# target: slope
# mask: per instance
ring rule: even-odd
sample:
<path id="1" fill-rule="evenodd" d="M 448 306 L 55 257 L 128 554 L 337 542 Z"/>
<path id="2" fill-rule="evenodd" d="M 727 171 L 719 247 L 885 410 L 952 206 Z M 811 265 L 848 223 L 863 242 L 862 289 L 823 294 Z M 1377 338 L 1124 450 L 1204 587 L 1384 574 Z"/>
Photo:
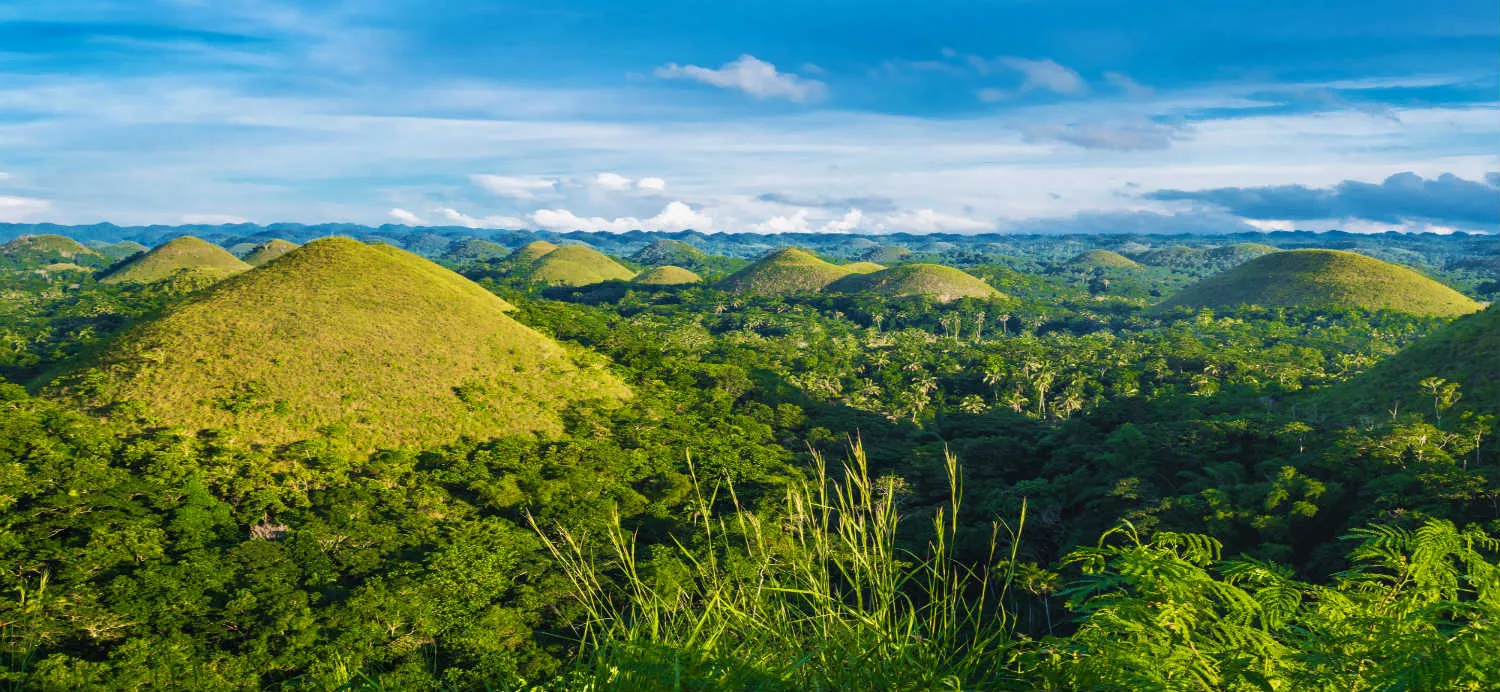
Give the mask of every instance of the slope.
<path id="1" fill-rule="evenodd" d="M 633 282 L 638 284 L 663 286 L 697 284 L 703 280 L 698 274 L 680 267 L 668 265 L 651 268 L 634 277 Z"/>
<path id="2" fill-rule="evenodd" d="M 345 237 L 316 240 L 265 266 L 220 283 L 189 298 L 160 317 L 133 327 L 110 345 L 94 362 L 53 384 L 54 395 L 75 399 L 96 411 L 137 414 L 149 424 L 162 423 L 192 429 L 217 428 L 253 443 L 278 445 L 312 437 L 327 426 L 342 430 L 357 447 L 430 446 L 462 436 L 483 437 L 559 430 L 559 413 L 571 402 L 586 399 L 617 400 L 629 394 L 625 386 L 599 366 L 581 367 L 561 346 L 506 316 L 508 304 L 457 274 L 392 246 L 368 246 Z"/>
<path id="3" fill-rule="evenodd" d="M 723 290 L 746 295 L 781 295 L 797 293 L 816 292 L 849 273 L 847 269 L 827 262 L 807 251 L 796 248 L 783 248 L 772 252 L 746 267 L 720 281 L 716 286 Z"/>
<path id="4" fill-rule="evenodd" d="M 842 293 L 867 293 L 891 297 L 926 296 L 945 302 L 965 297 L 984 298 L 1001 297 L 1001 293 L 981 280 L 958 269 L 936 264 L 915 263 L 898 266 L 869 274 L 858 274 L 847 276 L 830 284 L 824 291 Z"/>
<path id="5" fill-rule="evenodd" d="M 1268 254 L 1194 284 L 1162 304 L 1162 308 L 1187 307 L 1231 308 L 1245 304 L 1278 307 L 1354 307 L 1369 310 L 1385 309 L 1419 315 L 1454 316 L 1478 311 L 1479 304 L 1448 287 L 1409 269 L 1350 252 L 1329 250 L 1297 250 Z"/>
<path id="6" fill-rule="evenodd" d="M 101 278 L 103 283 L 150 283 L 173 277 L 179 274 L 189 274 L 216 279 L 221 279 L 252 268 L 221 248 L 193 236 L 183 236 L 174 239 L 120 265 Z"/>
<path id="7" fill-rule="evenodd" d="M 1480 312 L 1462 317 L 1372 368 L 1367 372 L 1328 391 L 1323 397 L 1337 409 L 1362 414 L 1379 414 L 1394 409 L 1402 411 L 1413 410 L 1432 416 L 1432 396 L 1423 393 L 1419 384 L 1425 378 L 1438 377 L 1460 385 L 1457 408 L 1500 414 L 1500 306 L 1492 306 Z"/>
<path id="8" fill-rule="evenodd" d="M 681 241 L 669 239 L 659 239 L 629 257 L 638 264 L 649 266 L 663 266 L 668 265 L 692 267 L 697 265 L 708 257 L 704 252 L 689 244 Z"/>
<path id="9" fill-rule="evenodd" d="M 1090 269 L 1097 268 L 1134 270 L 1142 268 L 1140 264 L 1116 252 L 1100 249 L 1095 249 L 1076 255 L 1064 263 L 1065 267 L 1076 269 Z"/>
<path id="10" fill-rule="evenodd" d="M 280 239 L 272 239 L 255 246 L 242 260 L 253 267 L 258 267 L 299 247 L 296 243 Z"/>
<path id="11" fill-rule="evenodd" d="M 581 286 L 599 283 L 610 280 L 630 280 L 636 274 L 606 255 L 588 247 L 570 245 L 558 247 L 546 253 L 526 267 L 518 268 L 517 275 L 531 282 L 548 285 Z"/>

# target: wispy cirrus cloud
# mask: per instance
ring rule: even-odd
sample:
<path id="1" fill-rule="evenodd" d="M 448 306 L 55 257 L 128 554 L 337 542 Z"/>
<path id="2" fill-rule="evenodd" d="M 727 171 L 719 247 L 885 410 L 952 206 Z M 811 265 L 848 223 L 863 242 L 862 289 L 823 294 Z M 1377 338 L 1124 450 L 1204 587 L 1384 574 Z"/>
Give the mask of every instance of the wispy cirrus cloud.
<path id="1" fill-rule="evenodd" d="M 822 81 L 780 71 L 773 64 L 746 54 L 733 61 L 715 69 L 692 65 L 682 65 L 670 63 L 656 69 L 654 74 L 661 79 L 679 79 L 699 82 L 723 89 L 738 90 L 760 99 L 777 98 L 799 103 L 819 100 L 827 95 L 827 87 Z"/>

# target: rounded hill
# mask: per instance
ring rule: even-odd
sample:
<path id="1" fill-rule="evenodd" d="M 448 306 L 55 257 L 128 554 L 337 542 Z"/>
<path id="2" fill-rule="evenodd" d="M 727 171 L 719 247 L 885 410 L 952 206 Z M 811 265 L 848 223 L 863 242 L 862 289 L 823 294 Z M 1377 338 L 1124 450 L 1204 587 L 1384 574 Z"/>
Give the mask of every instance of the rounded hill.
<path id="1" fill-rule="evenodd" d="M 1075 256 L 1067 261 L 1063 266 L 1075 269 L 1091 269 L 1096 268 L 1134 270 L 1142 268 L 1140 264 L 1116 252 L 1100 249 L 1087 251 Z"/>
<path id="2" fill-rule="evenodd" d="M 867 274 L 880 271 L 886 269 L 886 267 L 877 263 L 866 261 L 857 261 L 841 265 L 843 269 L 851 273 L 863 274 Z"/>
<path id="3" fill-rule="evenodd" d="M 296 243 L 280 239 L 272 239 L 255 246 L 244 258 L 245 262 L 254 267 L 258 267 L 299 247 Z"/>
<path id="4" fill-rule="evenodd" d="M 1351 307 L 1369 310 L 1389 310 L 1419 315 L 1454 316 L 1478 311 L 1479 304 L 1454 290 L 1410 269 L 1351 252 L 1330 250 L 1294 250 L 1264 255 L 1192 285 L 1162 304 L 1163 308 L 1178 307 L 1227 309 L 1242 305 L 1257 305 L 1275 307 Z"/>
<path id="5" fill-rule="evenodd" d="M 1458 408 L 1500 414 L 1500 306 L 1492 306 L 1480 312 L 1462 317 L 1375 366 L 1365 373 L 1328 391 L 1325 398 L 1339 407 L 1357 414 L 1379 414 L 1392 410 L 1421 412 L 1433 416 L 1431 395 L 1423 393 L 1420 383 L 1428 377 L 1438 377 L 1459 385 Z"/>
<path id="6" fill-rule="evenodd" d="M 360 448 L 430 446 L 465 436 L 478 438 L 560 430 L 559 414 L 570 402 L 586 399 L 616 400 L 630 392 L 601 366 L 582 366 L 561 346 L 507 316 L 507 303 L 467 279 L 417 256 L 390 246 L 370 246 L 345 237 L 313 241 L 271 263 L 199 292 L 157 318 L 135 326 L 116 339 L 92 364 L 57 381 L 50 389 L 55 395 L 76 399 L 92 409 L 192 429 L 217 429 L 254 444 L 279 445 L 309 438 L 331 426 Z"/>
<path id="7" fill-rule="evenodd" d="M 518 268 L 518 275 L 531 282 L 557 286 L 583 286 L 611 280 L 631 280 L 635 273 L 599 251 L 583 246 L 569 245 L 556 248 L 544 254 L 528 266 Z"/>
<path id="8" fill-rule="evenodd" d="M 703 279 L 697 274 L 689 270 L 675 266 L 668 265 L 651 268 L 634 277 L 633 282 L 638 284 L 664 286 L 698 284 Z"/>
<path id="9" fill-rule="evenodd" d="M 218 280 L 248 270 L 252 267 L 222 248 L 192 236 L 181 236 L 161 245 L 120 265 L 100 279 L 105 283 L 150 283 L 186 274 Z"/>
<path id="10" fill-rule="evenodd" d="M 150 248 L 137 242 L 127 240 L 118 243 L 105 245 L 101 247 L 97 247 L 96 251 L 112 261 L 117 261 L 125 259 L 141 253 L 148 252 Z"/>
<path id="11" fill-rule="evenodd" d="M 527 244 L 517 249 L 506 258 L 507 262 L 517 267 L 528 266 L 559 247 L 555 244 L 547 241 L 538 240 Z"/>
<path id="12" fill-rule="evenodd" d="M 870 248 L 860 255 L 861 260 L 884 265 L 896 263 L 906 256 L 913 254 L 910 249 L 900 246 L 883 245 Z"/>
<path id="13" fill-rule="evenodd" d="M 631 256 L 631 260 L 641 265 L 654 266 L 672 265 L 677 266 L 695 266 L 708 256 L 702 251 L 686 242 L 670 239 L 658 239 Z"/>
<path id="14" fill-rule="evenodd" d="M 23 235 L 15 238 L 0 246 L 0 252 L 7 254 L 43 254 L 51 256 L 70 258 L 82 255 L 97 255 L 95 251 L 68 237 L 52 234 L 42 234 L 38 235 Z"/>
<path id="15" fill-rule="evenodd" d="M 914 263 L 899 266 L 868 274 L 850 275 L 832 283 L 825 290 L 829 292 L 846 293 L 867 293 L 889 297 L 926 296 L 944 302 L 966 297 L 981 298 L 991 298 L 1002 297 L 1001 293 L 980 279 L 955 268 L 936 264 Z"/>
<path id="16" fill-rule="evenodd" d="M 781 295 L 817 292 L 836 280 L 849 274 L 849 270 L 825 261 L 810 252 L 797 248 L 783 248 L 771 252 L 757 261 L 720 281 L 717 286 L 726 291 L 749 295 Z"/>

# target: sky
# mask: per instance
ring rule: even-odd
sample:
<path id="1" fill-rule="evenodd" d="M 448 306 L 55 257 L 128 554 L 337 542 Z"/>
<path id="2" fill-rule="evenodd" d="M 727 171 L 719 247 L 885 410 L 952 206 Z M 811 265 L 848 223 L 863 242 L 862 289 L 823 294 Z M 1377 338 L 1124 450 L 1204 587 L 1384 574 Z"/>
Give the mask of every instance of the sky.
<path id="1" fill-rule="evenodd" d="M 135 224 L 329 222 L 614 231 L 803 232 L 1219 232 L 1274 229 L 1500 233 L 1500 4 L 1493 0 L 1393 1 L 968 0 L 614 1 L 316 0 L 0 0 L 0 221 Z"/>

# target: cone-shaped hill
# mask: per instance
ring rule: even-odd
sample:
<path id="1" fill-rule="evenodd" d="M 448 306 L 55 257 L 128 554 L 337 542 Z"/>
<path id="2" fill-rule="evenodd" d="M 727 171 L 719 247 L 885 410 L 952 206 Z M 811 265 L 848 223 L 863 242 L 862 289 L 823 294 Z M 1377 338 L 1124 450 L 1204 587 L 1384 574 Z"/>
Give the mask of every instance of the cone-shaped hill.
<path id="1" fill-rule="evenodd" d="M 1410 346 L 1350 381 L 1334 387 L 1325 396 L 1335 408 L 1353 414 L 1381 414 L 1392 409 L 1420 412 L 1432 417 L 1432 395 L 1423 393 L 1419 383 L 1427 377 L 1438 377 L 1460 385 L 1457 408 L 1500 414 L 1500 306 L 1492 306 L 1481 312 L 1462 317 Z"/>
<path id="2" fill-rule="evenodd" d="M 189 274 L 218 280 L 252 268 L 222 248 L 192 236 L 183 236 L 174 239 L 118 266 L 100 279 L 105 283 L 150 283 L 170 278 L 180 274 Z"/>
<path id="3" fill-rule="evenodd" d="M 56 381 L 49 390 L 55 395 L 75 399 L 96 411 L 133 412 L 153 424 L 219 429 L 253 443 L 278 445 L 312 437 L 328 425 L 340 430 L 359 448 L 429 446 L 464 436 L 483 437 L 560 430 L 559 413 L 572 401 L 588 399 L 617 400 L 630 394 L 625 386 L 599 366 L 580 366 L 561 346 L 505 315 L 508 304 L 467 279 L 414 255 L 389 246 L 369 246 L 345 237 L 316 240 L 266 265 L 199 292 L 157 318 L 137 325 L 120 336 L 90 365 Z"/>
<path id="4" fill-rule="evenodd" d="M 1085 270 L 1097 268 L 1110 269 L 1133 270 L 1142 268 L 1140 264 L 1116 252 L 1100 249 L 1095 249 L 1077 255 L 1067 261 L 1064 266 L 1070 269 L 1081 269 Z"/>
<path id="5" fill-rule="evenodd" d="M 848 272 L 858 274 L 867 274 L 877 272 L 885 269 L 886 267 L 877 263 L 866 261 L 858 261 L 840 265 Z"/>
<path id="6" fill-rule="evenodd" d="M 668 265 L 651 268 L 634 277 L 633 282 L 638 284 L 664 286 L 698 284 L 703 279 L 697 274 L 689 270 L 675 266 Z"/>
<path id="7" fill-rule="evenodd" d="M 24 267 L 32 267 L 63 263 L 102 266 L 108 264 L 108 260 L 99 252 L 64 236 L 48 234 L 42 235 L 22 235 L 0 246 L 0 254 L 16 265 Z"/>
<path id="8" fill-rule="evenodd" d="M 913 263 L 898 266 L 868 274 L 854 274 L 835 281 L 826 288 L 826 292 L 847 293 L 867 293 L 891 297 L 926 296 L 945 302 L 965 297 L 984 298 L 1001 297 L 1001 293 L 980 279 L 955 268 L 935 264 Z"/>
<path id="9" fill-rule="evenodd" d="M 816 292 L 850 273 L 846 268 L 827 262 L 807 251 L 796 248 L 783 248 L 770 253 L 748 266 L 720 281 L 717 288 L 735 293 L 753 295 L 779 295 Z"/>
<path id="10" fill-rule="evenodd" d="M 528 266 L 559 247 L 551 242 L 538 240 L 521 247 L 506 258 L 507 263 L 517 268 Z"/>
<path id="11" fill-rule="evenodd" d="M 649 266 L 698 266 L 707 256 L 704 252 L 689 244 L 681 241 L 669 239 L 659 239 L 632 255 L 630 259 L 639 264 Z"/>
<path id="12" fill-rule="evenodd" d="M 533 283 L 560 286 L 584 286 L 611 280 L 631 280 L 635 273 L 599 251 L 583 246 L 568 245 L 559 247 L 547 252 L 528 266 L 515 268 L 516 274 Z"/>
<path id="13" fill-rule="evenodd" d="M 1162 304 L 1163 309 L 1179 306 L 1224 309 L 1248 304 L 1275 307 L 1355 307 L 1370 310 L 1385 309 L 1419 315 L 1454 316 L 1478 311 L 1479 304 L 1448 287 L 1409 269 L 1351 252 L 1328 250 L 1297 250 L 1268 254 L 1206 279 L 1185 289 Z"/>
<path id="14" fill-rule="evenodd" d="M 272 239 L 255 246 L 244 258 L 245 262 L 254 267 L 258 267 L 299 247 L 296 243 L 280 239 Z"/>

